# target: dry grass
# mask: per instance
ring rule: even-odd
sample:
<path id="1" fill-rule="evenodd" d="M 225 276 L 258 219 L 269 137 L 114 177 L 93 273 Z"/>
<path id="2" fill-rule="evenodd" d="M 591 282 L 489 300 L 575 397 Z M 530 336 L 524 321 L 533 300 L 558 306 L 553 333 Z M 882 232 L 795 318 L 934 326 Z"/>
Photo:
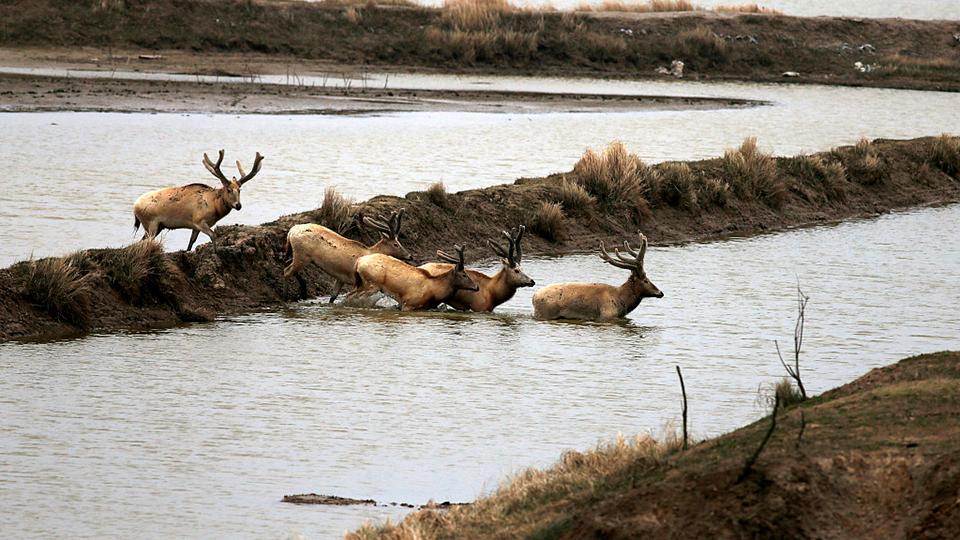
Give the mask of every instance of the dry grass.
<path id="1" fill-rule="evenodd" d="M 441 21 L 444 27 L 451 30 L 468 31 L 488 31 L 497 29 L 502 23 L 502 14 L 516 12 L 520 10 L 505 0 L 445 0 L 441 10 Z"/>
<path id="2" fill-rule="evenodd" d="M 497 531 L 509 530 L 512 538 L 548 538 L 553 536 L 543 534 L 545 525 L 563 521 L 565 510 L 588 504 L 603 494 L 633 483 L 637 475 L 663 464 L 667 458 L 680 450 L 682 442 L 674 432 L 665 442 L 659 442 L 648 436 L 638 436 L 629 440 L 620 436 L 613 442 L 599 445 L 593 450 L 585 452 L 569 451 L 563 454 L 557 464 L 546 470 L 528 469 L 505 483 L 489 496 L 481 498 L 467 507 L 460 507 L 445 511 L 424 510 L 411 514 L 399 524 L 387 523 L 381 526 L 367 525 L 345 537 L 352 540 L 372 538 L 416 539 L 453 537 L 457 533 L 480 538 Z M 537 508 L 536 520 L 530 520 L 527 512 Z"/>
<path id="3" fill-rule="evenodd" d="M 846 169 L 841 162 L 834 161 L 828 162 L 819 156 L 804 156 L 788 160 L 788 169 L 805 183 L 813 188 L 819 193 L 823 194 L 827 200 L 837 202 L 844 202 L 847 198 L 845 185 L 847 184 Z"/>
<path id="4" fill-rule="evenodd" d="M 784 376 L 773 388 L 773 394 L 779 397 L 780 406 L 786 408 L 804 401 L 804 398 L 799 389 L 790 378 Z M 771 409 L 773 402 L 773 396 L 768 399 Z"/>
<path id="5" fill-rule="evenodd" d="M 169 302 L 175 298 L 173 276 L 176 270 L 169 262 L 159 241 L 151 239 L 145 239 L 120 249 L 106 251 L 101 254 L 99 264 L 110 285 L 127 301 L 133 304 L 142 304 L 148 302 Z"/>
<path id="6" fill-rule="evenodd" d="M 729 5 L 721 5 L 714 8 L 716 12 L 731 13 L 766 14 L 777 15 L 783 15 L 782 11 L 772 8 L 763 7 L 753 3 L 747 3 L 749 4 Z"/>
<path id="7" fill-rule="evenodd" d="M 739 148 L 726 151 L 721 161 L 723 170 L 727 181 L 736 195 L 744 199 L 757 199 L 774 208 L 780 208 L 786 199 L 787 191 L 785 184 L 778 176 L 776 161 L 772 156 L 759 150 L 755 137 L 747 137 Z"/>
<path id="8" fill-rule="evenodd" d="M 565 178 L 560 184 L 556 196 L 556 201 L 561 205 L 564 212 L 570 215 L 584 215 L 589 213 L 593 208 L 596 203 L 596 199 L 591 195 L 579 184 Z"/>
<path id="9" fill-rule="evenodd" d="M 868 138 L 861 138 L 853 147 L 848 150 L 835 149 L 833 154 L 845 160 L 846 168 L 852 180 L 867 185 L 876 185 L 885 181 L 889 173 L 887 164 L 879 154 L 877 147 Z"/>
<path id="10" fill-rule="evenodd" d="M 550 241 L 558 241 L 561 237 L 565 216 L 562 208 L 560 204 L 547 202 L 542 202 L 530 220 L 532 232 Z"/>
<path id="11" fill-rule="evenodd" d="M 445 209 L 449 207 L 449 202 L 447 190 L 443 182 L 437 182 L 430 185 L 426 191 L 426 197 L 428 201 L 437 206 Z"/>
<path id="12" fill-rule="evenodd" d="M 90 307 L 90 293 L 91 289 L 89 276 L 83 274 L 68 258 L 49 258 L 37 261 L 26 261 L 17 267 L 17 272 L 22 288 L 22 294 L 30 301 L 43 309 L 56 320 L 82 328 L 89 327 Z"/>
<path id="13" fill-rule="evenodd" d="M 354 213 L 352 207 L 353 202 L 339 193 L 334 187 L 329 187 L 325 189 L 324 196 L 321 206 L 316 213 L 316 219 L 322 225 L 342 235 L 351 228 L 354 222 Z"/>
<path id="14" fill-rule="evenodd" d="M 721 65 L 727 61 L 729 50 L 727 42 L 705 26 L 699 24 L 696 28 L 681 32 L 675 39 L 673 47 L 674 57 L 678 58 L 696 68 L 701 68 Z"/>
<path id="15" fill-rule="evenodd" d="M 951 136 L 947 134 L 944 134 L 934 139 L 929 148 L 929 152 L 927 158 L 928 162 L 950 176 L 956 176 L 960 170 L 960 138 Z"/>
<path id="16" fill-rule="evenodd" d="M 651 168 L 642 162 L 638 156 L 629 152 L 621 142 L 615 141 L 600 153 L 589 148 L 574 167 L 573 172 L 579 184 L 601 204 L 608 206 L 623 202 L 633 203 L 637 197 L 647 191 L 648 187 L 646 180 L 651 173 Z"/>
<path id="17" fill-rule="evenodd" d="M 687 0 L 652 0 L 648 2 L 627 2 L 611 0 L 607 0 L 598 5 L 584 4 L 580 4 L 574 8 L 575 11 L 598 12 L 637 12 L 641 13 L 660 12 L 679 12 L 700 11 L 704 8 L 695 5 Z"/>
<path id="18" fill-rule="evenodd" d="M 701 182 L 698 187 L 698 202 L 703 206 L 711 205 L 721 207 L 725 207 L 728 203 L 731 190 L 728 183 L 722 179 L 714 178 L 709 178 Z"/>
<path id="19" fill-rule="evenodd" d="M 688 164 L 679 162 L 667 162 L 658 166 L 659 178 L 656 195 L 663 201 L 672 206 L 694 211 L 698 209 L 697 180 Z"/>

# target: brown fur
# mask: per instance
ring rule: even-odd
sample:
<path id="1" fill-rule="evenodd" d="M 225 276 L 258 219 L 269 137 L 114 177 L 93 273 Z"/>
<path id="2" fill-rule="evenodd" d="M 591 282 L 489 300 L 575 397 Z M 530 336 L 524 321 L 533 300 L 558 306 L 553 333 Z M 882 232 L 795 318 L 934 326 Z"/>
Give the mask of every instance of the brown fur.
<path id="1" fill-rule="evenodd" d="M 448 270 L 434 275 L 422 268 L 412 266 L 388 255 L 372 254 L 361 257 L 357 260 L 355 271 L 355 280 L 356 290 L 351 295 L 369 294 L 379 291 L 395 299 L 400 305 L 400 310 L 409 311 L 435 308 L 461 289 L 478 290 L 477 284 L 467 275 L 466 271 L 451 264 Z"/>
<path id="2" fill-rule="evenodd" d="M 507 261 L 502 261 L 503 266 L 493 277 L 474 270 L 466 270 L 467 275 L 480 287 L 478 291 L 459 290 L 443 302 L 449 306 L 460 311 L 491 312 L 498 306 L 510 300 L 515 294 L 518 288 L 536 285 L 534 281 L 524 273 L 519 265 L 511 267 Z M 428 263 L 418 267 L 427 271 L 432 275 L 437 275 L 453 268 L 454 264 L 444 263 Z"/>

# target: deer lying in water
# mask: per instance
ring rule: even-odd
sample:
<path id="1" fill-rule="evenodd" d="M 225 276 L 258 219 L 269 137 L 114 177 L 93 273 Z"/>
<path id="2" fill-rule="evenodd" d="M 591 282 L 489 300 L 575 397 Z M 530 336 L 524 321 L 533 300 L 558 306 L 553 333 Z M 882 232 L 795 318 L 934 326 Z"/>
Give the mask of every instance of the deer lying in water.
<path id="1" fill-rule="evenodd" d="M 149 192 L 138 198 L 134 203 L 135 231 L 143 224 L 145 232 L 144 238 L 154 238 L 164 229 L 193 229 L 187 250 L 191 250 L 201 231 L 208 236 L 216 250 L 216 236 L 212 227 L 233 209 L 241 210 L 240 195 L 241 186 L 254 177 L 260 170 L 264 157 L 257 152 L 251 172 L 247 174 L 238 160 L 236 163 L 241 179 L 234 177 L 229 181 L 219 168 L 224 158 L 224 150 L 220 149 L 217 163 L 212 163 L 205 152 L 203 159 L 203 163 L 207 170 L 221 181 L 222 188 L 213 188 L 204 184 L 196 183 L 178 187 L 170 187 Z"/>
<path id="2" fill-rule="evenodd" d="M 354 270 L 357 260 L 364 255 L 381 254 L 406 261 L 412 257 L 399 241 L 399 235 L 404 209 L 391 213 L 387 220 L 363 217 L 363 223 L 380 233 L 381 237 L 377 243 L 368 247 L 359 242 L 346 238 L 326 227 L 316 224 L 303 224 L 292 227 L 288 233 L 285 252 L 292 251 L 292 261 L 284 270 L 284 278 L 296 275 L 307 263 L 316 262 L 321 270 L 336 280 L 335 289 L 328 302 L 333 303 L 339 295 L 345 283 L 354 283 Z"/>
<path id="3" fill-rule="evenodd" d="M 388 255 L 373 254 L 360 257 L 357 261 L 355 269 L 355 290 L 348 296 L 348 300 L 361 295 L 370 295 L 379 291 L 395 299 L 400 305 L 401 311 L 409 311 L 435 308 L 460 290 L 477 291 L 479 287 L 468 275 L 464 269 L 464 248 L 458 244 L 455 248 L 457 255 L 452 256 L 442 251 L 437 251 L 438 257 L 451 265 L 448 270 L 434 275 L 422 268 L 412 266 Z"/>
<path id="4" fill-rule="evenodd" d="M 550 285 L 539 290 L 533 297 L 534 314 L 536 319 L 548 319 L 610 320 L 624 317 L 639 305 L 641 299 L 650 297 L 663 298 L 663 294 L 646 276 L 643 265 L 647 244 L 646 236 L 640 234 L 640 251 L 634 250 L 625 240 L 623 246 L 626 254 L 621 254 L 618 248 L 614 250 L 614 257 L 607 252 L 603 243 L 600 244 L 600 257 L 611 265 L 631 271 L 631 275 L 624 284 L 618 287 L 605 284 L 585 283 L 562 283 Z"/>
<path id="5" fill-rule="evenodd" d="M 521 241 L 526 227 L 522 225 L 510 232 L 501 231 L 508 241 L 508 246 L 506 250 L 492 240 L 488 240 L 488 244 L 501 259 L 502 268 L 492 277 L 475 270 L 466 270 L 466 272 L 479 287 L 478 291 L 459 290 L 443 302 L 456 310 L 480 312 L 491 312 L 499 305 L 511 299 L 519 287 L 529 287 L 535 285 L 534 280 L 524 273 L 520 265 L 522 254 Z M 429 263 L 419 266 L 434 275 L 448 270 L 453 266 L 448 263 Z"/>

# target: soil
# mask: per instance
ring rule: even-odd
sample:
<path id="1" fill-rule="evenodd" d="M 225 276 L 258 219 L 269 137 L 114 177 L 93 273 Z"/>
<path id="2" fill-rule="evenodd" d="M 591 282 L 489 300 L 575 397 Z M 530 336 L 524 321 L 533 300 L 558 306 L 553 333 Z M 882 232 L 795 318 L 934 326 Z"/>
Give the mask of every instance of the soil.
<path id="1" fill-rule="evenodd" d="M 127 3 L 122 9 L 95 9 L 88 3 L 69 0 L 36 0 L 0 2 L 0 46 L 29 56 L 33 50 L 47 51 L 51 57 L 69 57 L 84 50 L 83 64 L 111 69 L 120 64 L 155 65 L 185 73 L 208 71 L 240 74 L 332 72 L 382 70 L 515 75 L 616 77 L 630 79 L 657 78 L 657 69 L 679 59 L 685 63 L 685 78 L 699 80 L 770 81 L 957 91 L 960 84 L 960 23 L 953 21 L 920 21 L 900 19 L 805 18 L 766 14 L 723 14 L 708 12 L 673 14 L 518 12 L 499 14 L 496 24 L 457 35 L 440 9 L 416 7 L 381 7 L 355 4 L 228 0 L 213 3 L 200 0 L 154 0 Z M 797 77 L 784 78 L 784 72 L 797 72 Z"/>
<path id="2" fill-rule="evenodd" d="M 726 205 L 685 208 L 659 202 L 648 204 L 642 199 L 607 207 L 568 210 L 556 239 L 538 233 L 532 226 L 524 237 L 524 255 L 551 255 L 593 251 L 601 240 L 612 244 L 631 237 L 641 228 L 653 244 L 677 243 L 748 235 L 872 216 L 899 209 L 960 201 L 960 180 L 930 165 L 931 137 L 904 141 L 878 140 L 873 143 L 886 173 L 880 178 L 866 175 L 850 162 L 852 151 L 849 146 L 818 154 L 825 159 L 847 163 L 848 179 L 842 187 L 846 195 L 842 202 L 830 199 L 816 187 L 789 175 L 794 158 L 777 158 L 778 170 L 789 188 L 779 209 L 754 198 L 731 196 Z M 284 279 L 281 273 L 287 261 L 284 246 L 287 231 L 295 224 L 321 222 L 319 209 L 291 215 L 257 226 L 217 226 L 219 250 L 207 243 L 191 251 L 166 254 L 174 269 L 163 301 L 128 302 L 94 270 L 90 307 L 90 326 L 80 328 L 54 320 L 45 310 L 27 300 L 14 267 L 0 270 L 0 341 L 52 338 L 94 331 L 155 328 L 211 319 L 217 315 L 269 309 L 283 303 L 329 294 L 332 282 L 312 264 L 301 271 L 303 286 L 295 279 Z M 346 236 L 372 244 L 377 238 L 359 224 L 361 215 L 385 214 L 398 208 L 406 208 L 400 239 L 420 263 L 433 260 L 435 250 L 465 243 L 469 262 L 493 256 L 482 246 L 502 229 L 531 221 L 540 203 L 556 201 L 562 181 L 573 173 L 537 178 L 522 178 L 511 184 L 448 194 L 444 207 L 433 203 L 424 192 L 412 192 L 403 197 L 379 196 L 353 206 L 354 216 Z M 724 174 L 719 159 L 688 163 L 695 177 L 722 178 Z M 112 250 L 96 250 L 92 253 L 107 253 Z"/>
<path id="3" fill-rule="evenodd" d="M 627 465 L 612 474 L 582 479 L 583 489 L 552 487 L 551 471 L 542 472 L 543 480 L 524 500 L 488 498 L 442 513 L 425 510 L 407 516 L 400 529 L 368 530 L 347 538 L 650 538 L 855 538 L 956 538 L 960 532 L 960 422 L 960 352 L 945 352 L 909 358 L 889 367 L 874 370 L 858 380 L 780 411 L 774 432 L 752 469 L 740 481 L 748 457 L 756 450 L 772 422 L 769 416 L 739 430 L 674 453 L 658 462 L 643 461 Z M 573 452 L 563 458 L 568 468 L 580 454 Z"/>

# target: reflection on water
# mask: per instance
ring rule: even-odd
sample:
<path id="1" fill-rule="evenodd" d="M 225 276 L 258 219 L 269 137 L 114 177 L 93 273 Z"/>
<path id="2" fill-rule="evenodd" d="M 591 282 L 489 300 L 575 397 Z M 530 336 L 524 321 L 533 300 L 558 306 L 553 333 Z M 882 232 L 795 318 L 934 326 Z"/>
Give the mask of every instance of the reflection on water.
<path id="1" fill-rule="evenodd" d="M 250 161 L 257 150 L 266 156 L 260 176 L 243 187 L 243 210 L 229 214 L 220 224 L 266 222 L 282 214 L 319 207 L 326 186 L 361 200 L 380 193 L 400 195 L 441 180 L 453 191 L 502 183 L 571 168 L 586 147 L 600 147 L 617 138 L 650 162 L 716 157 L 748 135 L 757 135 L 762 147 L 781 154 L 815 151 L 855 141 L 859 136 L 903 138 L 960 131 L 956 116 L 943 113 L 960 108 L 960 94 L 809 86 L 633 82 L 518 78 L 414 76 L 419 86 L 454 87 L 485 81 L 495 88 L 520 90 L 720 96 L 760 99 L 775 102 L 774 106 L 703 111 L 565 114 L 402 113 L 371 117 L 82 113 L 0 113 L 0 146 L 4 151 L 6 177 L 0 199 L 0 266 L 30 256 L 46 256 L 92 246 L 119 246 L 134 240 L 132 202 L 142 193 L 163 186 L 196 182 L 217 183 L 200 165 L 201 153 L 226 148 L 228 160 Z M 186 230 L 167 233 L 168 249 L 184 249 L 190 236 Z"/>
<path id="2" fill-rule="evenodd" d="M 398 516 L 396 509 L 305 507 L 279 504 L 281 495 L 311 491 L 397 502 L 466 501 L 494 487 L 503 476 L 526 466 L 551 464 L 566 448 L 587 448 L 618 433 L 656 432 L 679 415 L 675 364 L 683 367 L 690 401 L 692 430 L 698 437 L 718 434 L 757 418 L 756 389 L 783 376 L 771 340 L 791 338 L 795 313 L 794 288 L 798 275 L 810 298 L 803 365 L 807 387 L 816 394 L 910 354 L 960 347 L 957 276 L 960 272 L 960 204 L 843 225 L 707 244 L 649 248 L 648 274 L 666 292 L 666 298 L 645 300 L 626 322 L 617 324 L 540 323 L 530 319 L 533 289 L 524 289 L 496 315 L 479 315 L 352 310 L 315 301 L 269 312 L 151 333 L 101 335 L 49 344 L 0 344 L 0 499 L 7 503 L 0 522 L 5 537 L 52 536 L 274 537 L 300 531 L 312 538 L 331 538 L 371 517 Z M 525 260 L 526 271 L 542 285 L 565 280 L 622 281 L 626 274 L 591 256 Z"/>

